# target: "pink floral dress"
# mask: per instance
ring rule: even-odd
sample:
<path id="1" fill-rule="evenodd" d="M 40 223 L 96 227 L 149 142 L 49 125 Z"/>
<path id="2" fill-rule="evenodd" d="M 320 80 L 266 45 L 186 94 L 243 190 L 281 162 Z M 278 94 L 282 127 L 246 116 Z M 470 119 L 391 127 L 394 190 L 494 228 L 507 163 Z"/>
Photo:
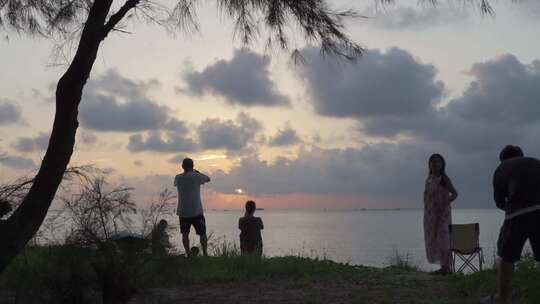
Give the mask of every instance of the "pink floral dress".
<path id="1" fill-rule="evenodd" d="M 450 193 L 449 189 L 441 184 L 442 176 L 430 176 L 426 180 L 424 196 L 424 233 L 427 259 L 430 264 L 439 263 L 443 266 L 449 266 L 450 262 L 450 247 L 449 226 L 451 222 Z"/>

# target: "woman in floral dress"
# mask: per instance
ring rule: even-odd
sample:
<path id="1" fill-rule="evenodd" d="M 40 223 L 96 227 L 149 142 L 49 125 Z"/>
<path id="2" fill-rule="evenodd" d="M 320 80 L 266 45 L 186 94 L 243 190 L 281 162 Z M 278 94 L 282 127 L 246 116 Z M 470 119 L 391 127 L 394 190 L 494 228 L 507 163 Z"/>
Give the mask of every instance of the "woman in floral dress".
<path id="1" fill-rule="evenodd" d="M 450 249 L 449 226 L 451 223 L 451 212 L 450 203 L 456 199 L 458 195 L 450 179 L 446 174 L 445 169 L 445 159 L 439 154 L 432 154 L 429 159 L 429 174 L 426 180 L 424 195 L 424 230 L 427 259 L 429 263 L 434 264 L 439 263 L 442 267 L 434 273 L 440 274 L 446 274 L 450 272 L 450 266 L 451 260 Z"/>

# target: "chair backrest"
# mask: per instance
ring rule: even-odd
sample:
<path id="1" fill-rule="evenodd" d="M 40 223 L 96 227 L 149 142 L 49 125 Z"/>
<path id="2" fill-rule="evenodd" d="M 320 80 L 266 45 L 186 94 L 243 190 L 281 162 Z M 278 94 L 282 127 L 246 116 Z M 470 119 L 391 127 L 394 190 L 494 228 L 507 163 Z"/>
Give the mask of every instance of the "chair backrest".
<path id="1" fill-rule="evenodd" d="M 470 254 L 474 253 L 478 250 L 479 246 L 479 223 L 473 223 L 471 224 L 457 224 L 449 225 L 450 235 L 450 243 L 452 251 L 456 251 L 463 254 Z"/>

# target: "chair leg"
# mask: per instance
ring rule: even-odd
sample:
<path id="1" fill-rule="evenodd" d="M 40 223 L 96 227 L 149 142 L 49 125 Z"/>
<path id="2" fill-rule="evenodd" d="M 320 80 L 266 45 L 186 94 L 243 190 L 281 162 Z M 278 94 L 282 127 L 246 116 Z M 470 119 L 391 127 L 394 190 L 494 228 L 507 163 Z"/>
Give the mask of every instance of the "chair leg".
<path id="1" fill-rule="evenodd" d="M 456 266 L 455 263 L 456 263 L 455 254 L 454 252 L 451 252 L 451 272 L 454 273 L 455 271 Z"/>
<path id="2" fill-rule="evenodd" d="M 480 271 L 484 270 L 483 269 L 484 261 L 484 250 L 483 252 L 482 248 L 480 248 Z"/>
<path id="3" fill-rule="evenodd" d="M 481 272 L 483 269 L 484 258 L 483 254 L 483 251 L 480 247 L 479 252 L 479 266 Z"/>

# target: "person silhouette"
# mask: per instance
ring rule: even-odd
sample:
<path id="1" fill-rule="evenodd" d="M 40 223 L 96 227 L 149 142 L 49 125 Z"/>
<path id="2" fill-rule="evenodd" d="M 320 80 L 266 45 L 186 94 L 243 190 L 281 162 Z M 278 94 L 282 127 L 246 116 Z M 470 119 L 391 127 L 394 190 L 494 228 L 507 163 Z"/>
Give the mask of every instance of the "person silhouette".
<path id="1" fill-rule="evenodd" d="M 481 300 L 481 303 L 490 304 L 494 303 L 503 304 L 510 303 L 512 277 L 515 263 L 520 260 L 521 254 L 525 243 L 528 239 L 532 248 L 535 260 L 540 262 L 540 160 L 530 157 L 525 157 L 521 148 L 517 146 L 506 145 L 499 154 L 500 163 L 493 175 L 494 200 L 497 207 L 505 212 L 505 218 L 501 228 L 497 244 L 497 255 L 499 255 L 497 289 L 497 294 L 489 296 Z"/>
<path id="2" fill-rule="evenodd" d="M 446 164 L 444 158 L 439 154 L 434 154 L 430 156 L 428 163 L 429 173 L 425 183 L 424 198 L 424 231 L 426 254 L 429 263 L 440 263 L 441 268 L 433 273 L 436 274 L 448 274 L 450 271 L 450 263 L 451 259 L 450 248 L 450 239 L 449 226 L 451 223 L 451 211 L 450 204 L 459 196 L 450 179 L 446 174 L 445 168 Z"/>
<path id="3" fill-rule="evenodd" d="M 168 250 L 171 246 L 168 234 L 166 230 L 168 226 L 168 222 L 162 218 L 152 231 L 151 237 L 152 253 L 155 255 L 162 255 L 166 254 Z"/>
<path id="4" fill-rule="evenodd" d="M 240 246 L 242 254 L 255 254 L 259 256 L 262 256 L 263 246 L 261 231 L 264 227 L 261 217 L 255 217 L 254 213 L 256 209 L 256 205 L 255 202 L 250 200 L 246 202 L 245 207 L 245 215 L 239 219 L 238 226 L 241 232 L 240 235 Z"/>
<path id="5" fill-rule="evenodd" d="M 189 158 L 185 158 L 182 162 L 182 167 L 184 172 L 175 176 L 174 185 L 178 191 L 178 200 L 177 213 L 179 220 L 183 246 L 187 255 L 190 255 L 190 242 L 189 238 L 190 228 L 192 225 L 200 239 L 203 255 L 207 257 L 207 246 L 206 223 L 203 210 L 200 191 L 201 185 L 210 182 L 210 178 L 206 175 L 194 169 L 194 164 L 193 160 Z"/>

